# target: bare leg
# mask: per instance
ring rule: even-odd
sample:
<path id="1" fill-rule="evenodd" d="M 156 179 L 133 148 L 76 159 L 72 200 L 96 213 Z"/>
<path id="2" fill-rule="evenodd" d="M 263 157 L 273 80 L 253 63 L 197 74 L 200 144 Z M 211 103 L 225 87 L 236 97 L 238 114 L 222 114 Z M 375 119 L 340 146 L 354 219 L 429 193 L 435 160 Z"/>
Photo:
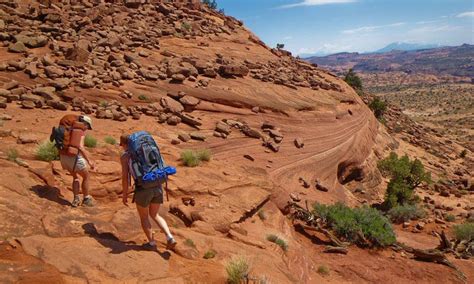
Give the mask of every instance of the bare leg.
<path id="1" fill-rule="evenodd" d="M 170 232 L 169 228 L 166 222 L 158 213 L 160 206 L 160 204 L 156 203 L 151 203 L 149 207 L 149 214 L 152 219 L 161 229 L 166 235 L 167 238 L 171 238 L 172 236 Z"/>
<path id="2" fill-rule="evenodd" d="M 79 189 L 80 183 L 79 178 L 76 172 L 71 172 L 71 174 L 73 177 L 73 181 L 72 186 L 74 197 L 78 196 L 79 194 Z"/>
<path id="3" fill-rule="evenodd" d="M 149 220 L 149 208 L 147 207 L 142 207 L 137 204 L 137 211 L 138 211 L 141 222 L 141 224 L 142 228 L 146 235 L 149 242 L 150 242 L 154 241 L 151 224 Z"/>
<path id="4" fill-rule="evenodd" d="M 79 172 L 78 173 L 82 178 L 82 187 L 81 185 L 83 195 L 84 197 L 89 195 L 89 185 L 90 175 L 87 169 L 86 169 Z"/>

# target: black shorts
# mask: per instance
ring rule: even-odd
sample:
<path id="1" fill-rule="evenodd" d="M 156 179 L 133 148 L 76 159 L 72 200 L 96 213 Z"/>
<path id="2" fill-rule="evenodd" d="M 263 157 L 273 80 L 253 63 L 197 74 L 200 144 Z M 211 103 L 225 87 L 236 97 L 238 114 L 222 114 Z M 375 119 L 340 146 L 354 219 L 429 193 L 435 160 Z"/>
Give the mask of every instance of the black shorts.
<path id="1" fill-rule="evenodd" d="M 157 187 L 150 189 L 145 189 L 138 187 L 135 188 L 134 198 L 135 202 L 141 207 L 148 207 L 151 203 L 158 204 L 163 204 L 163 192 L 161 187 Z"/>

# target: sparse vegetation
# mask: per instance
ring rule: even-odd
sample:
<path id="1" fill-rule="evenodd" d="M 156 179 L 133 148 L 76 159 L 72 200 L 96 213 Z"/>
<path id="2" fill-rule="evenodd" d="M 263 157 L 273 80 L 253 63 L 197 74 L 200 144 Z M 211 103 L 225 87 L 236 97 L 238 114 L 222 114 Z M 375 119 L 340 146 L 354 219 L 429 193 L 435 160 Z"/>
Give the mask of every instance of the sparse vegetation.
<path id="1" fill-rule="evenodd" d="M 101 101 L 99 104 L 99 106 L 103 108 L 107 108 L 108 106 L 108 102 L 106 101 Z"/>
<path id="2" fill-rule="evenodd" d="M 257 214 L 259 218 L 263 221 L 267 219 L 267 217 L 265 211 L 262 209 L 260 209 Z"/>
<path id="3" fill-rule="evenodd" d="M 49 141 L 44 141 L 44 142 L 40 144 L 36 151 L 36 159 L 49 162 L 54 160 L 58 160 L 59 158 L 59 152 L 54 143 Z"/>
<path id="4" fill-rule="evenodd" d="M 285 45 L 280 43 L 277 43 L 276 48 L 279 50 L 284 49 Z"/>
<path id="5" fill-rule="evenodd" d="M 181 28 L 184 30 L 189 32 L 190 30 L 191 32 L 192 27 L 188 22 L 184 22 L 181 24 Z"/>
<path id="6" fill-rule="evenodd" d="M 193 240 L 188 238 L 188 239 L 185 240 L 185 244 L 190 247 L 195 248 L 196 246 Z"/>
<path id="7" fill-rule="evenodd" d="M 181 159 L 184 165 L 190 167 L 194 167 L 198 166 L 201 162 L 202 161 L 210 161 L 212 155 L 210 151 L 207 149 L 203 149 L 198 151 L 190 150 L 186 150 L 181 153 Z"/>
<path id="8" fill-rule="evenodd" d="M 16 149 L 12 148 L 10 148 L 9 150 L 8 148 L 6 155 L 7 153 L 7 160 L 14 162 L 18 159 L 19 155 L 18 151 Z"/>
<path id="9" fill-rule="evenodd" d="M 415 204 L 411 205 L 412 204 L 407 204 L 403 205 L 398 205 L 390 209 L 387 214 L 392 222 L 397 223 L 401 223 L 406 222 L 412 220 L 416 220 L 422 218 L 426 216 L 426 212 Z"/>
<path id="10" fill-rule="evenodd" d="M 104 138 L 104 142 L 111 145 L 116 145 L 117 143 L 116 139 L 111 136 L 107 136 Z"/>
<path id="11" fill-rule="evenodd" d="M 345 74 L 344 81 L 348 84 L 360 94 L 361 91 L 362 93 L 363 88 L 362 81 L 360 77 L 352 70 L 354 69 L 349 69 L 347 73 Z"/>
<path id="12" fill-rule="evenodd" d="M 243 281 L 247 279 L 250 270 L 250 266 L 246 258 L 245 258 L 241 256 L 236 256 L 238 257 L 234 257 L 227 263 L 226 267 L 227 277 L 228 278 L 227 282 L 230 284 L 239 284 Z"/>
<path id="13" fill-rule="evenodd" d="M 466 223 L 453 226 L 453 231 L 455 236 L 457 240 L 465 240 L 467 241 L 474 240 L 474 222 L 468 222 Z"/>
<path id="14" fill-rule="evenodd" d="M 389 156 L 383 160 L 379 161 L 378 166 L 382 173 L 383 174 L 391 178 L 388 184 L 384 204 L 384 208 L 388 210 L 398 205 L 411 204 L 415 203 L 414 191 L 422 182 L 431 183 L 431 174 L 425 171 L 424 167 L 420 160 L 416 159 L 412 161 L 406 155 L 400 158 L 393 151 Z"/>
<path id="15" fill-rule="evenodd" d="M 138 97 L 139 100 L 143 101 L 148 102 L 150 101 L 149 97 L 143 94 L 140 94 Z"/>
<path id="16" fill-rule="evenodd" d="M 465 158 L 467 155 L 467 150 L 465 149 L 463 149 L 460 154 L 459 157 L 461 158 Z"/>
<path id="17" fill-rule="evenodd" d="M 204 255 L 203 258 L 206 259 L 211 259 L 215 257 L 217 253 L 214 249 L 212 249 L 208 250 Z"/>
<path id="18" fill-rule="evenodd" d="M 285 252 L 288 250 L 288 246 L 287 241 L 281 238 L 274 234 L 271 234 L 267 236 L 267 240 L 276 244 L 282 248 Z"/>
<path id="19" fill-rule="evenodd" d="M 373 246 L 381 247 L 393 244 L 396 240 L 394 232 L 389 220 L 376 209 L 366 206 L 353 209 L 341 203 L 337 203 L 333 205 L 324 205 L 316 203 L 313 207 L 313 213 L 324 221 L 327 225 L 338 237 L 350 242 L 362 245 L 366 245 L 365 240 L 369 241 Z"/>
<path id="20" fill-rule="evenodd" d="M 330 273 L 330 271 L 328 267 L 324 265 L 320 265 L 317 270 L 318 273 L 323 276 L 328 276 Z"/>
<path id="21" fill-rule="evenodd" d="M 217 1 L 215 0 L 202 0 L 202 3 L 206 4 L 209 8 L 216 10 L 218 6 Z"/>
<path id="22" fill-rule="evenodd" d="M 381 119 L 383 116 L 387 108 L 386 102 L 384 101 L 383 101 L 377 97 L 375 97 L 370 103 L 368 106 L 373 112 L 376 118 Z"/>
<path id="23" fill-rule="evenodd" d="M 445 218 L 446 221 L 450 222 L 454 222 L 456 218 L 455 217 L 453 214 L 447 214 Z"/>
<path id="24" fill-rule="evenodd" d="M 85 147 L 91 148 L 95 148 L 97 145 L 97 139 L 91 135 L 87 134 L 84 139 L 84 143 Z"/>

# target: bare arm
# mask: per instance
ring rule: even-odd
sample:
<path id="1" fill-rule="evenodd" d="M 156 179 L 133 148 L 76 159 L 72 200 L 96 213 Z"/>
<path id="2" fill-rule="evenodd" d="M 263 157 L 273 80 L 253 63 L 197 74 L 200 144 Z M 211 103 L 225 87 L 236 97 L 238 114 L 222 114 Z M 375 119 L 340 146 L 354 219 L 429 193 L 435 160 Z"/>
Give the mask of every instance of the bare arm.
<path id="1" fill-rule="evenodd" d="M 125 154 L 121 157 L 122 177 L 122 201 L 126 206 L 127 205 L 128 193 L 130 185 L 130 176 L 128 164 L 128 158 Z"/>
<path id="2" fill-rule="evenodd" d="M 82 155 L 86 160 L 93 170 L 95 168 L 95 164 L 90 158 L 89 152 L 85 149 L 84 145 L 84 141 L 85 137 L 84 135 L 81 139 L 80 146 L 79 150 Z"/>

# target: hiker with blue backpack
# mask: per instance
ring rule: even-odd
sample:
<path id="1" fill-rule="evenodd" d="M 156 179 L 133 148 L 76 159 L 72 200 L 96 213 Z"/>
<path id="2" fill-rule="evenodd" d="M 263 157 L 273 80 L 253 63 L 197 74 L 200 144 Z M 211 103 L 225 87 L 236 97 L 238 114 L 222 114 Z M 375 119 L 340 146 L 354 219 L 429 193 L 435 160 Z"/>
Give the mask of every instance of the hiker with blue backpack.
<path id="1" fill-rule="evenodd" d="M 132 178 L 134 181 L 134 193 L 132 201 L 136 203 L 136 207 L 140 218 L 142 227 L 149 242 L 143 244 L 143 249 L 156 250 L 156 242 L 153 235 L 150 217 L 161 229 L 165 233 L 167 242 L 167 249 L 173 250 L 176 245 L 176 242 L 172 235 L 166 222 L 158 213 L 161 204 L 163 204 L 163 183 L 167 187 L 168 175 L 172 175 L 176 173 L 176 169 L 165 164 L 158 147 L 152 136 L 147 132 L 142 131 L 127 135 L 120 136 L 120 146 L 125 150 L 121 157 L 122 175 L 122 188 L 123 190 L 122 201 L 124 205 L 128 206 L 128 196 Z"/>

